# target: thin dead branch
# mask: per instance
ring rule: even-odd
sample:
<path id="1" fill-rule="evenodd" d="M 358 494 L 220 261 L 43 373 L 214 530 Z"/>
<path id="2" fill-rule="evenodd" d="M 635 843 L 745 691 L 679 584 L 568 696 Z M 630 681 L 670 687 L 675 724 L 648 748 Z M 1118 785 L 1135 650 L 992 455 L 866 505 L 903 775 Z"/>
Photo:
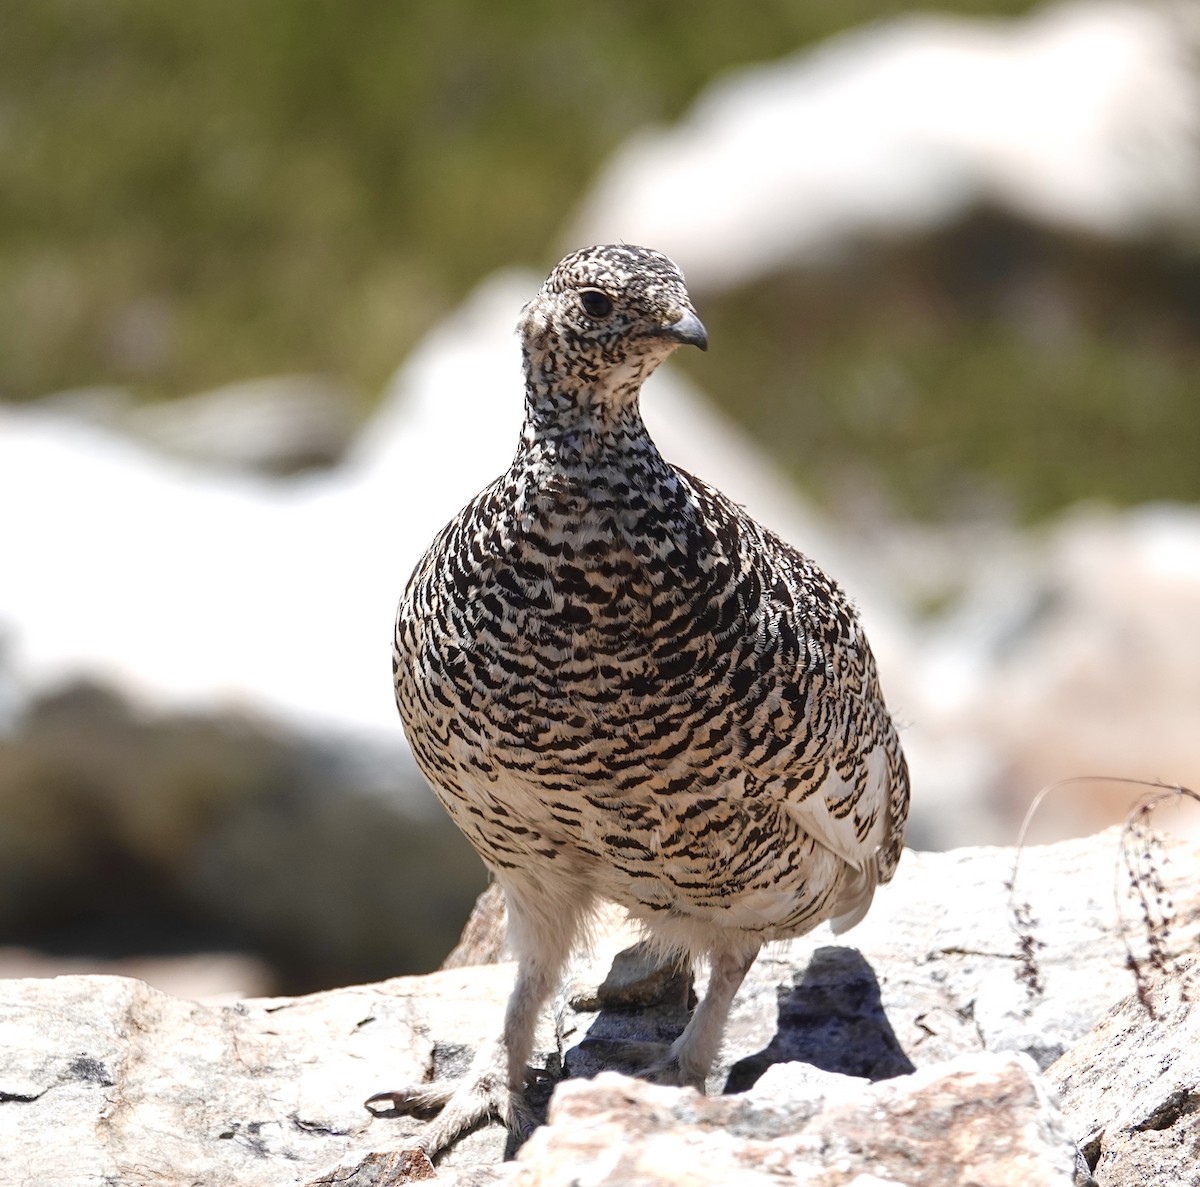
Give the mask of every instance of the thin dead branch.
<path id="1" fill-rule="evenodd" d="M 1017 937 L 1018 976 L 1033 998 L 1044 990 L 1044 982 L 1036 954 L 1043 945 L 1036 935 L 1037 920 L 1028 900 L 1017 897 L 1019 864 L 1028 830 L 1044 799 L 1067 788 L 1104 781 L 1151 790 L 1132 807 L 1120 836 L 1120 860 L 1114 862 L 1114 901 L 1128 968 L 1134 976 L 1137 996 L 1152 1017 L 1156 1016 L 1153 996 L 1157 986 L 1172 985 L 1186 998 L 1189 991 L 1188 976 L 1171 944 L 1185 922 L 1178 919 L 1166 872 L 1172 862 L 1161 833 L 1152 826 L 1151 816 L 1168 801 L 1180 802 L 1186 797 L 1200 804 L 1200 794 L 1188 787 L 1150 780 L 1103 776 L 1076 776 L 1042 787 L 1030 805 L 1019 832 L 1010 880 L 1006 883 L 1010 918 Z M 1131 898 L 1136 905 L 1136 919 L 1131 919 L 1126 905 Z M 1142 943 L 1146 953 L 1137 955 Z"/>

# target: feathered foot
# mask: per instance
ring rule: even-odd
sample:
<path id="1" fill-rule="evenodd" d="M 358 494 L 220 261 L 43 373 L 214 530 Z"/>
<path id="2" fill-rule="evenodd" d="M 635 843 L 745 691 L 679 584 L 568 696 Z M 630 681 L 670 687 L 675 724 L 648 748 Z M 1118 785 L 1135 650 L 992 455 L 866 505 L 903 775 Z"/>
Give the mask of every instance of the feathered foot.
<path id="1" fill-rule="evenodd" d="M 482 1053 L 486 1058 L 477 1057 L 467 1074 L 458 1080 L 440 1080 L 398 1090 L 375 1094 L 363 1103 L 373 1116 L 382 1118 L 437 1113 L 416 1140 L 431 1160 L 435 1160 L 462 1136 L 492 1121 L 501 1121 L 508 1130 L 516 1147 L 521 1145 L 537 1126 L 537 1118 L 524 1098 L 524 1085 L 514 1089 L 509 1083 L 506 1054 L 497 1046 Z M 530 1072 L 531 1079 L 539 1074 Z"/>

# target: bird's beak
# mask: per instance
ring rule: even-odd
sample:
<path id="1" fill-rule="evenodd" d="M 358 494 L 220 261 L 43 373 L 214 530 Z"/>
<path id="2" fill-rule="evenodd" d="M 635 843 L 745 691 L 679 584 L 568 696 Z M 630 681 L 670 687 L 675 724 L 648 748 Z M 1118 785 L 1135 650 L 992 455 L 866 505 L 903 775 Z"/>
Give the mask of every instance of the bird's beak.
<path id="1" fill-rule="evenodd" d="M 707 350 L 708 340 L 706 329 L 696 314 L 690 310 L 684 310 L 679 320 L 662 327 L 659 336 L 684 344 L 696 345 L 702 351 Z"/>

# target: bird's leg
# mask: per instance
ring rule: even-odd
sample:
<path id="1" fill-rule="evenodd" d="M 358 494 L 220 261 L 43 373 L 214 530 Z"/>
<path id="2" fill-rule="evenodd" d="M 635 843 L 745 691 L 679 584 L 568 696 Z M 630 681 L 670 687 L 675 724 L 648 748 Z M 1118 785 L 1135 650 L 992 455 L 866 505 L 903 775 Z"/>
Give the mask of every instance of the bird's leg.
<path id="1" fill-rule="evenodd" d="M 589 1051 L 593 1061 L 655 1083 L 692 1087 L 704 1092 L 706 1078 L 718 1052 L 733 1000 L 757 954 L 757 946 L 719 949 L 711 953 L 711 968 L 707 990 L 682 1033 L 669 1047 L 661 1042 L 624 1039 L 587 1038 L 579 1045 Z"/>
<path id="2" fill-rule="evenodd" d="M 703 1093 L 706 1078 L 717 1056 L 734 997 L 757 956 L 758 948 L 746 948 L 720 949 L 712 953 L 710 974 L 707 989 L 683 1032 L 672 1045 L 666 1057 L 640 1073 L 642 1078 L 658 1083 L 694 1087 Z"/>
<path id="3" fill-rule="evenodd" d="M 489 1120 L 499 1118 L 520 1141 L 535 1127 L 532 1119 L 521 1105 L 538 1017 L 558 984 L 577 929 L 580 909 L 560 903 L 555 927 L 536 926 L 543 920 L 528 911 L 519 896 L 506 887 L 509 912 L 509 938 L 518 959 L 517 979 L 507 1004 L 501 1037 L 480 1047 L 465 1076 L 456 1081 L 440 1080 L 370 1097 L 365 1106 L 376 1116 L 391 1116 L 441 1107 L 441 1112 L 417 1139 L 431 1159 L 447 1149 L 464 1133 Z"/>

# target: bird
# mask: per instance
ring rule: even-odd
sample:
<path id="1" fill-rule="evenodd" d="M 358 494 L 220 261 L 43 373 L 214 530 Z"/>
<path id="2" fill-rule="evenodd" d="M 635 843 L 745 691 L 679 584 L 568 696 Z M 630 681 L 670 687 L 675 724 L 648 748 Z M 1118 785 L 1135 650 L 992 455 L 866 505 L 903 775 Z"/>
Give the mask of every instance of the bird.
<path id="1" fill-rule="evenodd" d="M 444 526 L 416 566 L 401 599 L 394 632 L 393 667 L 397 705 L 414 758 L 435 794 L 504 890 L 516 977 L 497 1039 L 480 1047 L 466 1076 L 377 1094 L 365 1103 L 377 1115 L 440 1110 L 418 1139 L 433 1158 L 487 1119 L 500 1118 L 520 1137 L 533 1125 L 523 1105 L 535 1025 L 599 901 L 623 905 L 659 955 L 708 965 L 707 988 L 680 1037 L 638 1072 L 649 1081 L 700 1088 L 716 1058 L 734 996 L 764 943 L 803 934 L 829 919 L 837 932 L 857 924 L 901 858 L 910 782 L 898 732 L 884 701 L 873 656 L 851 600 L 817 565 L 713 487 L 663 458 L 646 429 L 640 407 L 642 384 L 672 352 L 687 344 L 706 351 L 709 339 L 677 266 L 657 250 L 622 243 L 581 248 L 564 257 L 524 309 L 518 325 L 525 381 L 524 419 L 512 464 Z"/>

